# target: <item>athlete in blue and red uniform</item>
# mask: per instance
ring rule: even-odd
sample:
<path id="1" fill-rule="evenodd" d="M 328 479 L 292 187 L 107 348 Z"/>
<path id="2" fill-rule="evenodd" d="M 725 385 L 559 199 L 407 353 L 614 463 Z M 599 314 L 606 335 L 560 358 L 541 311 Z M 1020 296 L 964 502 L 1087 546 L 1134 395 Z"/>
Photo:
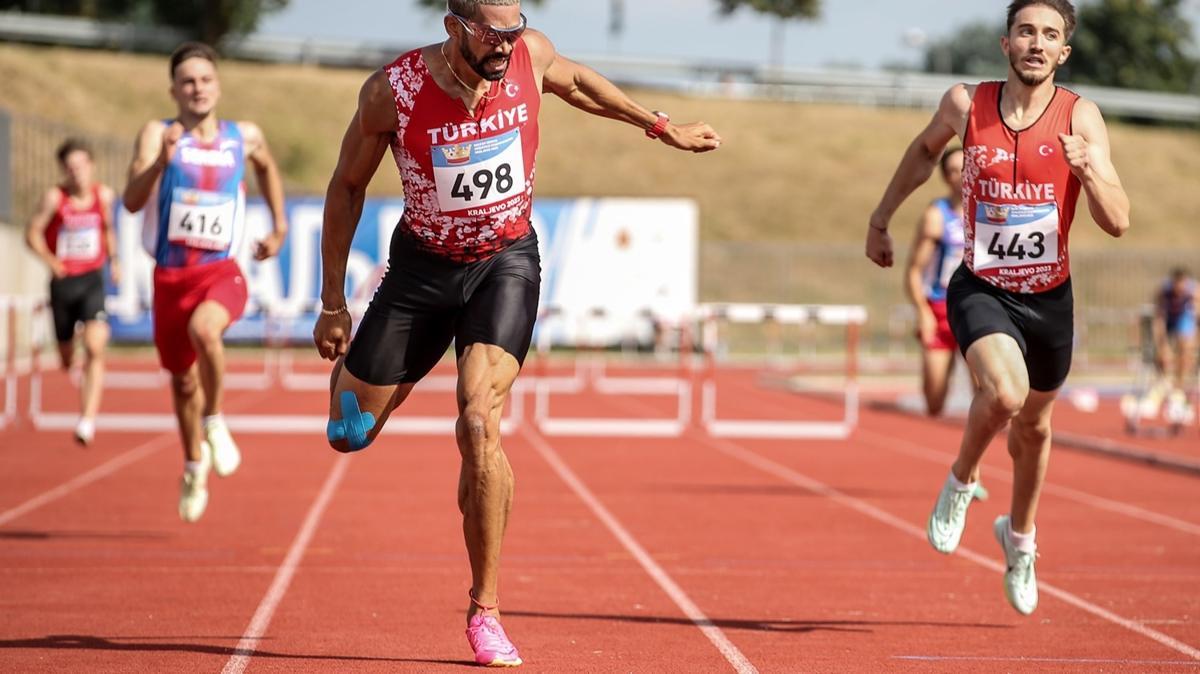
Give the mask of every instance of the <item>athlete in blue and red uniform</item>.
<path id="1" fill-rule="evenodd" d="M 1000 44 L 1010 64 L 1007 81 L 953 86 L 944 97 L 933 119 L 910 145 L 869 224 L 866 253 L 875 263 L 887 267 L 893 263 L 892 241 L 887 232 L 891 217 L 906 197 L 929 177 L 948 142 L 957 135 L 964 149 L 963 195 L 965 224 L 965 261 L 948 284 L 948 313 L 954 334 L 978 385 L 958 454 L 926 525 L 929 541 L 939 552 L 952 553 L 961 539 L 983 452 L 1000 429 L 1011 422 L 1007 444 L 1014 468 L 1011 514 L 998 518 L 992 527 L 1006 559 L 1005 590 L 1010 604 L 1024 615 L 1037 607 L 1035 516 L 1049 456 L 1053 404 L 1070 368 L 1073 336 L 1073 302 L 1070 277 L 1068 237 L 1080 191 L 1086 192 L 1091 216 L 1104 231 L 1117 238 L 1128 229 L 1130 204 L 1110 157 L 1107 129 L 1096 104 L 1054 84 L 1054 73 L 1072 53 L 1067 43 L 1075 25 L 1075 9 L 1068 0 L 1016 0 L 1008 7 L 1007 32 Z"/>
<path id="2" fill-rule="evenodd" d="M 173 400 L 186 458 L 179 505 L 180 517 L 189 523 L 199 519 L 208 503 L 207 473 L 211 465 L 221 477 L 233 473 L 241 462 L 240 453 L 222 417 L 224 360 L 223 333 L 243 313 L 248 291 L 236 258 L 245 236 L 245 200 L 244 177 L 247 160 L 253 166 L 261 191 L 273 215 L 274 231 L 256 246 L 255 259 L 262 260 L 277 254 L 287 232 L 281 179 L 261 130 L 253 123 L 220 120 L 215 113 L 220 94 L 215 51 L 201 43 L 185 43 L 176 50 L 170 60 L 171 92 L 179 108 L 176 119 L 150 121 L 139 134 L 124 196 L 125 207 L 133 213 L 144 209 L 143 240 L 154 259 L 154 337 L 162 365 L 171 373 Z"/>
<path id="3" fill-rule="evenodd" d="M 1197 346 L 1197 283 L 1188 270 L 1181 267 L 1173 270 L 1156 295 L 1154 303 L 1153 332 L 1156 348 L 1156 365 L 1169 386 L 1173 389 L 1168 395 L 1173 405 L 1186 405 L 1186 393 L 1189 389 L 1188 380 L 1194 374 Z"/>
<path id="4" fill-rule="evenodd" d="M 85 355 L 81 385 L 81 416 L 74 433 L 76 440 L 85 446 L 93 440 L 103 387 L 104 357 L 110 333 L 105 312 L 104 266 L 108 261 L 113 282 L 120 283 L 120 267 L 117 259 L 115 230 L 112 224 L 114 193 L 110 187 L 93 181 L 94 163 L 91 149 L 81 141 L 70 138 L 60 146 L 57 155 L 64 181 L 47 192 L 26 230 L 26 241 L 31 250 L 43 260 L 51 271 L 50 302 L 62 366 L 68 371 L 73 365 L 77 324 L 82 324 L 82 339 Z"/>
<path id="5" fill-rule="evenodd" d="M 921 345 L 923 358 L 922 383 L 928 413 L 932 416 L 940 415 L 944 407 L 950 378 L 955 363 L 954 352 L 957 346 L 947 318 L 946 287 L 951 277 L 962 261 L 964 241 L 961 192 L 963 157 L 962 150 L 954 149 L 945 153 L 941 160 L 942 178 L 950 189 L 950 194 L 933 202 L 924 212 L 916 230 L 908 262 L 905 290 L 917 313 L 917 337 Z"/>
<path id="6" fill-rule="evenodd" d="M 540 274 L 537 240 L 530 222 L 542 91 L 551 92 L 580 109 L 640 127 L 647 136 L 688 152 L 716 150 L 720 137 L 705 124 L 672 125 L 666 115 L 642 108 L 600 75 L 557 54 L 546 36 L 527 28 L 518 0 L 451 0 L 444 24 L 449 39 L 408 53 L 370 77 L 360 92 L 358 109 L 344 137 L 339 162 L 328 188 L 322 246 L 324 309 L 314 331 L 314 341 L 323 358 L 338 361 L 332 381 L 329 440 L 338 451 L 359 451 L 372 441 L 388 418 L 454 342 L 459 370 L 457 441 L 462 458 L 459 500 L 472 575 L 467 636 L 478 664 L 515 667 L 522 661 L 498 621 L 499 553 L 513 495 L 513 475 L 500 443 L 500 418 L 504 404 L 527 352 L 538 305 Z M 393 233 L 388 270 L 351 344 L 351 320 L 345 304 L 345 264 L 367 186 L 388 148 L 394 153 L 404 186 L 407 210 Z"/>

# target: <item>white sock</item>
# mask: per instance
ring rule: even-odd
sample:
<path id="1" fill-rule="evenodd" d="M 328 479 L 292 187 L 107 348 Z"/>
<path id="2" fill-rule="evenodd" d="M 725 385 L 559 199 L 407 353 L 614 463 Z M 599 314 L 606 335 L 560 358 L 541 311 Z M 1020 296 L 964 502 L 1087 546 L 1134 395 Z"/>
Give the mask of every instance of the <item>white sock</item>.
<path id="1" fill-rule="evenodd" d="M 206 428 L 214 424 L 224 424 L 223 413 L 218 413 L 213 415 L 203 417 L 202 422 Z"/>
<path id="2" fill-rule="evenodd" d="M 203 468 L 203 462 L 199 461 L 193 461 L 189 460 L 185 462 L 185 472 L 193 474 L 198 474 L 202 472 Z"/>
<path id="3" fill-rule="evenodd" d="M 974 491 L 977 486 L 977 482 L 965 483 L 961 482 L 951 471 L 950 475 L 950 479 L 956 491 L 963 492 Z"/>
<path id="4" fill-rule="evenodd" d="M 1007 534 L 1012 545 L 1020 551 L 1032 554 L 1036 552 L 1036 544 L 1035 540 L 1036 534 L 1036 527 L 1028 534 L 1017 533 L 1012 528 L 1011 519 L 1008 523 L 1008 529 Z"/>

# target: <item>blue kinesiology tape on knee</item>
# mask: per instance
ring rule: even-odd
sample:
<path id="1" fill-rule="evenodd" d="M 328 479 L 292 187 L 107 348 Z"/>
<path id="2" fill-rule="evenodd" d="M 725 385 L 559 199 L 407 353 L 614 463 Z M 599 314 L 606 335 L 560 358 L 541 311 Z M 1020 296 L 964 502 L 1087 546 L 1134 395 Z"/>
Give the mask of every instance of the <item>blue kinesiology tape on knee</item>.
<path id="1" fill-rule="evenodd" d="M 330 420 L 327 425 L 327 435 L 330 442 L 345 440 L 351 451 L 359 451 L 366 448 L 370 444 L 369 433 L 375 426 L 375 416 L 369 412 L 363 413 L 354 392 L 346 391 L 341 394 L 340 401 L 342 419 L 338 421 Z"/>

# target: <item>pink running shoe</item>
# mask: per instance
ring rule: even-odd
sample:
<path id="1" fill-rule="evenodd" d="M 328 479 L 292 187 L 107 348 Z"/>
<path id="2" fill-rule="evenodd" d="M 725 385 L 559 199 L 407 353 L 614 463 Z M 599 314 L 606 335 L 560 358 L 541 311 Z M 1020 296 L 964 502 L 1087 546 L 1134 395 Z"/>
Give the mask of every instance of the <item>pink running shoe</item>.
<path id="1" fill-rule="evenodd" d="M 471 617 L 466 633 L 469 642 L 475 654 L 475 660 L 478 664 L 490 667 L 516 667 L 521 665 L 522 661 L 516 648 L 508 638 L 502 626 L 494 616 L 481 613 Z"/>

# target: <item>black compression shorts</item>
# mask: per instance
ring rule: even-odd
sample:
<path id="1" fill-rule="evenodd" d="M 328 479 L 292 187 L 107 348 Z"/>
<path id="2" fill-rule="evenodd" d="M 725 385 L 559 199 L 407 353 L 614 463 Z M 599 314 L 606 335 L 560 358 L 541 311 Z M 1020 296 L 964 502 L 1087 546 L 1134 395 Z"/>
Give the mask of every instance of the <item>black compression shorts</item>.
<path id="1" fill-rule="evenodd" d="M 541 278 L 538 240 L 533 232 L 489 259 L 470 263 L 455 263 L 423 252 L 398 227 L 391 240 L 388 270 L 376 292 L 352 342 L 344 364 L 351 374 L 368 384 L 380 386 L 418 382 L 438 363 L 453 339 L 458 357 L 473 343 L 500 346 L 522 365 L 527 354 L 537 313 Z"/>
<path id="2" fill-rule="evenodd" d="M 50 281 L 50 302 L 57 341 L 61 343 L 69 342 L 73 339 L 77 323 L 98 320 L 105 320 L 105 288 L 101 269 Z"/>
<path id="3" fill-rule="evenodd" d="M 1019 294 L 997 288 L 977 277 L 963 265 L 957 269 L 947 288 L 948 313 L 952 330 L 964 356 L 974 342 L 986 336 L 999 333 L 1012 336 L 1024 355 L 1031 389 L 1041 392 L 1055 391 L 1063 385 L 1070 370 L 1073 346 L 1073 293 L 1070 279 L 1055 288 L 1041 293 Z"/>

